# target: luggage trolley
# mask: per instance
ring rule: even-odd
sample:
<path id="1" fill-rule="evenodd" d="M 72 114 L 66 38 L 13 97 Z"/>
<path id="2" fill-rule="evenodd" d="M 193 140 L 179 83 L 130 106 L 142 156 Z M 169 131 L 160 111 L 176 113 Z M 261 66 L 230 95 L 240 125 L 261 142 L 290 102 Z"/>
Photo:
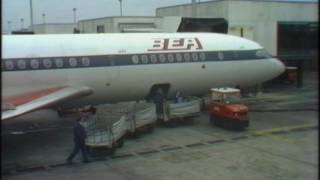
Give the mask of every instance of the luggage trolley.
<path id="1" fill-rule="evenodd" d="M 124 142 L 124 138 L 129 130 L 130 122 L 132 118 L 132 114 L 133 104 L 131 103 L 120 103 L 118 104 L 106 104 L 97 106 L 97 111 L 95 115 L 91 116 L 86 125 L 86 128 L 88 136 L 86 140 L 86 146 L 91 150 L 95 149 L 96 150 L 102 150 L 101 152 L 107 153 L 108 155 L 112 155 L 117 147 L 122 147 Z"/>

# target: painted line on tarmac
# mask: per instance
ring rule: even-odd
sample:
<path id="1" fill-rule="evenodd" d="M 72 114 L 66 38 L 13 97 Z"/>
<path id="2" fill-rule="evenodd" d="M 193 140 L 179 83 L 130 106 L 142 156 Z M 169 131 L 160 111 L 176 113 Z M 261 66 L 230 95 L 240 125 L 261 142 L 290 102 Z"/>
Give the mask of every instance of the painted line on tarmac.
<path id="1" fill-rule="evenodd" d="M 250 109 L 250 112 L 285 112 L 300 111 L 319 111 L 319 109 L 317 108 L 305 108 L 299 109 L 301 108 L 297 109 L 294 108 L 290 109 Z"/>
<path id="2" fill-rule="evenodd" d="M 67 129 L 72 129 L 73 127 L 74 126 L 70 126 L 66 127 L 52 127 L 43 129 L 33 130 L 17 131 L 5 132 L 1 134 L 3 135 L 21 135 L 34 133 L 45 132 L 58 130 Z"/>
<path id="3" fill-rule="evenodd" d="M 282 142 L 286 142 L 292 144 L 297 144 L 297 141 L 287 138 L 279 136 L 272 134 L 270 134 L 266 135 L 274 140 L 281 141 Z"/>
<path id="4" fill-rule="evenodd" d="M 92 159 L 92 162 L 99 161 L 103 161 L 113 159 L 119 159 L 128 157 L 139 156 L 143 156 L 149 154 L 179 150 L 186 148 L 196 148 L 208 145 L 220 144 L 225 142 L 236 141 L 246 139 L 253 137 L 257 137 L 273 135 L 278 134 L 294 132 L 299 131 L 305 131 L 309 130 L 318 129 L 318 124 L 301 124 L 303 125 L 298 125 L 279 128 L 275 128 L 264 130 L 254 131 L 248 134 L 229 138 L 222 138 L 208 141 L 204 142 L 198 142 L 179 146 L 163 147 L 158 148 L 150 149 L 146 151 L 140 151 L 129 153 L 120 154 L 111 156 L 112 157 L 104 156 Z M 14 168 L 2 171 L 2 175 L 15 175 L 19 174 L 51 169 L 66 166 L 73 166 L 66 163 L 58 163 L 56 164 L 37 166 L 24 167 Z M 73 164 L 77 165 L 78 163 Z"/>
<path id="5" fill-rule="evenodd" d="M 280 136 L 276 136 L 280 134 L 285 134 L 289 132 L 293 132 L 302 131 L 308 130 L 312 128 L 317 128 L 318 126 L 318 125 L 313 123 L 311 124 L 307 124 L 297 125 L 280 128 L 275 128 L 268 130 L 260 132 L 262 131 L 258 131 L 254 133 L 256 134 L 263 134 L 266 136 L 270 137 L 275 140 L 276 140 L 293 144 L 297 144 L 297 141 L 287 138 Z"/>
<path id="6" fill-rule="evenodd" d="M 318 124 L 312 123 L 308 124 L 304 124 L 289 126 L 277 128 L 275 128 L 264 130 L 253 131 L 252 134 L 254 136 L 258 136 L 270 134 L 277 134 L 286 133 L 290 131 L 295 131 L 313 128 L 318 128 Z"/>

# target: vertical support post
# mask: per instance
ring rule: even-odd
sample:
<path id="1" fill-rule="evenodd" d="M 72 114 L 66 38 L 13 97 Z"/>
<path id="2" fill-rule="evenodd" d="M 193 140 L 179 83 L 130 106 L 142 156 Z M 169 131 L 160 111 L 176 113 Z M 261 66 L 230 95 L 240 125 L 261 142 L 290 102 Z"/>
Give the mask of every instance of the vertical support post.
<path id="1" fill-rule="evenodd" d="M 122 13 L 122 0 L 119 0 L 120 4 L 120 16 L 124 15 Z"/>
<path id="2" fill-rule="evenodd" d="M 196 7 L 197 9 L 196 4 L 196 0 L 192 0 L 192 17 L 196 17 L 197 12 L 196 11 Z"/>
<path id="3" fill-rule="evenodd" d="M 11 21 L 6 22 L 8 23 L 8 33 L 11 34 Z"/>
<path id="4" fill-rule="evenodd" d="M 30 26 L 30 30 L 33 31 L 33 11 L 32 0 L 29 1 L 30 5 L 30 24 L 31 22 Z"/>
<path id="5" fill-rule="evenodd" d="M 73 22 L 76 23 L 76 10 L 78 9 L 74 8 L 73 9 Z"/>
<path id="6" fill-rule="evenodd" d="M 45 15 L 46 17 L 45 13 L 42 14 L 43 20 L 43 24 L 45 24 Z"/>

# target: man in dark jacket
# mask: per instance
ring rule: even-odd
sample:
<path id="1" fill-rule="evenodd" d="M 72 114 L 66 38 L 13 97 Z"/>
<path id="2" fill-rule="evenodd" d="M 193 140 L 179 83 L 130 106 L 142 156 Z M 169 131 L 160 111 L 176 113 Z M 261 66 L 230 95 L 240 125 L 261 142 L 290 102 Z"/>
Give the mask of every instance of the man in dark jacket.
<path id="1" fill-rule="evenodd" d="M 83 163 L 84 161 L 86 163 L 90 161 L 88 161 L 86 149 L 85 144 L 85 140 L 87 137 L 87 135 L 84 127 L 80 123 L 83 118 L 78 118 L 76 124 L 73 129 L 74 137 L 74 147 L 73 151 L 69 156 L 67 159 L 67 163 L 72 163 L 72 160 L 77 153 L 81 150 L 83 159 Z"/>
<path id="2" fill-rule="evenodd" d="M 153 98 L 153 100 L 156 106 L 156 113 L 159 120 L 164 120 L 164 109 L 165 97 L 163 92 L 162 89 L 158 89 L 155 94 Z"/>

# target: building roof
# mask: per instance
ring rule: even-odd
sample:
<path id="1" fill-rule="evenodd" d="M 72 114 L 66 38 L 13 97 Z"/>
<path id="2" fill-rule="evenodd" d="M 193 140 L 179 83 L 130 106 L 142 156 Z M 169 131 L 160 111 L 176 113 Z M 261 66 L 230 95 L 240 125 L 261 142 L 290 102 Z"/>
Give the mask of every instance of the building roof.
<path id="1" fill-rule="evenodd" d="M 212 1 L 197 2 L 196 4 L 215 3 L 215 2 L 230 1 L 244 1 L 261 2 L 270 2 L 287 3 L 318 3 L 318 0 L 210 0 Z M 167 6 L 156 8 L 159 9 L 175 7 L 184 6 L 192 5 L 192 3 L 187 3 L 185 4 L 181 4 L 169 6 Z"/>
<path id="2" fill-rule="evenodd" d="M 109 16 L 105 17 L 96 18 L 88 19 L 84 19 L 77 21 L 79 22 L 86 21 L 99 20 L 104 19 L 119 18 L 159 18 L 159 16 Z"/>
<path id="3" fill-rule="evenodd" d="M 32 26 L 37 26 L 50 25 L 75 25 L 78 23 L 48 23 L 42 24 L 44 23 L 40 24 L 35 24 Z"/>

